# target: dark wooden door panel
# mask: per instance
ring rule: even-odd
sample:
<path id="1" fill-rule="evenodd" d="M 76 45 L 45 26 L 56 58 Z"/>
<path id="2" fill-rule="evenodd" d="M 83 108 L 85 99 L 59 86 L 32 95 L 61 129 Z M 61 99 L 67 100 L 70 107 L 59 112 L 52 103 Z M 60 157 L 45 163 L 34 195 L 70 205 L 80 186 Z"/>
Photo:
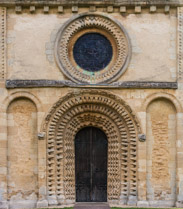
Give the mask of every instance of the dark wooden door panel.
<path id="1" fill-rule="evenodd" d="M 76 136 L 75 143 L 75 153 L 76 171 L 76 200 L 79 202 L 86 202 L 90 201 L 91 183 L 90 185 L 91 176 L 90 155 L 91 157 L 90 148 L 90 141 L 86 139 L 90 138 L 90 134 L 89 131 L 84 132 L 78 132 L 80 133 Z"/>
<path id="2" fill-rule="evenodd" d="M 76 202 L 103 202 L 107 201 L 107 151 L 108 147 L 107 138 L 104 132 L 97 128 L 93 127 L 86 127 L 78 132 L 75 139 L 75 154 L 76 184 Z"/>
<path id="3" fill-rule="evenodd" d="M 100 201 L 103 202 L 107 201 L 107 141 L 106 136 L 100 129 L 92 128 L 92 180 L 93 180 L 92 184 L 92 188 L 93 192 L 92 191 L 93 196 L 92 197 L 92 201 L 96 202 Z"/>

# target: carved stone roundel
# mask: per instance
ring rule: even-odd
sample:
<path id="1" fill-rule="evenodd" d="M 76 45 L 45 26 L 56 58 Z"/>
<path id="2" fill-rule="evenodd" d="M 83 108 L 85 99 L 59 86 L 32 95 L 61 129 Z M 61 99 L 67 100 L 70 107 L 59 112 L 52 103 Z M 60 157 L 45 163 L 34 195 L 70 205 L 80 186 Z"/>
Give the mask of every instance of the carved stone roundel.
<path id="1" fill-rule="evenodd" d="M 55 48 L 55 55 L 57 63 L 62 72 L 69 78 L 73 81 L 78 83 L 91 84 L 109 83 L 115 80 L 124 73 L 127 68 L 131 55 L 131 50 L 129 38 L 125 30 L 121 24 L 105 15 L 89 13 L 84 14 L 76 15 L 65 24 L 59 31 L 57 35 L 56 43 Z M 103 52 L 101 55 L 101 48 L 103 48 Z M 86 53 L 81 50 L 87 50 Z M 102 46 L 105 43 L 106 46 Z M 100 44 L 101 46 L 97 48 Z M 77 43 L 82 42 L 79 44 Z"/>

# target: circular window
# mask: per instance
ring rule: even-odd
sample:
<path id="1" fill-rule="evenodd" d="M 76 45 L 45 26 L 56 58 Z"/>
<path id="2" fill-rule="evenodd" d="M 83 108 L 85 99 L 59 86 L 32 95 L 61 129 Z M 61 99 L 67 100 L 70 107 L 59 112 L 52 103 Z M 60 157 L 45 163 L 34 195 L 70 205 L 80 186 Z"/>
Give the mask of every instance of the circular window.
<path id="1" fill-rule="evenodd" d="M 57 63 L 62 72 L 69 78 L 73 81 L 78 83 L 91 84 L 109 83 L 115 80 L 124 73 L 127 68 L 131 55 L 131 51 L 130 42 L 127 34 L 125 30 L 119 23 L 112 19 L 107 16 L 95 13 L 96 14 L 92 14 L 87 14 L 77 15 L 70 20 L 62 27 L 58 33 L 55 48 L 55 55 Z"/>
<path id="2" fill-rule="evenodd" d="M 78 39 L 75 44 L 73 49 L 73 53 L 75 61 L 79 66 L 80 67 L 87 71 L 92 72 L 96 72 L 101 70 L 105 68 L 110 62 L 112 58 L 112 47 L 110 41 L 104 36 L 98 33 L 87 33 L 78 38 Z"/>

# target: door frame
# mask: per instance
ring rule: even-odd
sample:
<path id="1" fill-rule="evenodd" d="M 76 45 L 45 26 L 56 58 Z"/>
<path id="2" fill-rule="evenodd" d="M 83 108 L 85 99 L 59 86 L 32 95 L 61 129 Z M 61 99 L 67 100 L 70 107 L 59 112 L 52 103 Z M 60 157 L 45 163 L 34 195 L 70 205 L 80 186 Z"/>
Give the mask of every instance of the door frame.
<path id="1" fill-rule="evenodd" d="M 77 135 L 80 134 L 81 131 L 85 131 L 85 132 L 88 130 L 84 130 L 88 128 L 89 133 L 84 140 L 89 140 L 90 145 L 89 146 L 93 145 L 93 142 L 92 129 L 97 130 L 101 132 L 104 135 L 102 140 L 106 140 L 107 144 L 106 147 L 107 145 L 105 152 L 106 150 L 106 190 L 104 191 L 106 194 L 105 201 L 92 201 L 91 194 L 90 197 L 90 201 L 85 201 L 88 202 L 107 202 L 108 196 L 108 178 L 108 141 L 106 133 L 100 128 L 99 128 L 95 126 L 88 126 L 81 128 L 76 134 L 74 140 L 74 145 L 75 161 L 75 192 L 76 202 L 80 202 L 81 201 L 77 201 L 77 189 L 76 184 L 77 186 L 76 169 L 76 140 Z M 93 147 L 94 146 L 90 147 L 90 165 L 90 170 L 92 166 L 91 165 L 93 162 L 91 157 L 93 152 Z M 91 169 L 90 180 L 93 179 L 93 173 Z M 90 192 L 92 192 L 92 190 L 90 187 Z M 89 139 L 87 139 L 88 136 Z M 90 127 L 91 129 L 89 129 Z M 92 186 L 91 184 L 90 186 Z"/>

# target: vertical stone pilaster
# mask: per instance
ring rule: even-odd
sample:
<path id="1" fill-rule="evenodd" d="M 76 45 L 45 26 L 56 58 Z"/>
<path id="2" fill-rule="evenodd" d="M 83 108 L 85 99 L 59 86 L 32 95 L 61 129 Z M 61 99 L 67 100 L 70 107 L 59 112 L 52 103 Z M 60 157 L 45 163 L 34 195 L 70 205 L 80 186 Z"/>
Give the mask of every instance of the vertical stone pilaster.
<path id="1" fill-rule="evenodd" d="M 0 127 L 2 131 L 1 130 L 0 137 L 0 151 L 1 155 L 0 164 L 0 208 L 4 209 L 8 209 L 8 203 L 7 198 L 8 200 L 7 181 L 8 170 L 7 167 L 7 131 L 7 115 L 6 113 L 2 111 L 3 108 L 1 110 L 2 112 L 0 114 Z"/>
<path id="2" fill-rule="evenodd" d="M 146 154 L 147 150 L 147 145 L 146 141 L 144 142 L 142 142 L 138 141 L 138 181 L 138 199 L 137 206 L 140 207 L 148 207 L 149 205 L 146 198 L 147 194 L 146 176 L 147 168 Z M 146 112 L 139 112 L 138 115 L 141 122 L 143 134 L 146 134 Z"/>
<path id="3" fill-rule="evenodd" d="M 39 191 L 38 197 L 37 208 L 48 207 L 47 194 L 47 187 L 46 178 L 47 174 L 46 161 L 47 154 L 46 147 L 46 141 L 45 134 L 44 132 L 42 133 L 38 133 L 38 189 Z M 38 132 L 41 128 L 41 125 L 42 119 L 44 116 L 44 112 L 38 112 Z"/>
<path id="4" fill-rule="evenodd" d="M 178 112 L 177 117 L 177 161 L 177 199 L 176 206 L 179 207 L 183 207 L 183 159 L 183 134 L 182 126 L 183 122 L 183 114 Z M 178 81 L 180 92 L 182 92 L 183 88 L 183 7 L 178 7 L 177 10 L 178 21 L 177 28 L 178 26 L 177 43 L 178 55 L 177 59 L 178 61 L 177 65 L 178 69 Z"/>
<path id="5" fill-rule="evenodd" d="M 177 141 L 176 145 L 177 153 L 177 186 L 177 198 L 176 207 L 183 207 L 183 136 L 183 131 L 182 127 L 183 121 L 183 113 L 177 113 Z"/>
<path id="6" fill-rule="evenodd" d="M 2 7 L 0 7 L 0 80 L 1 80 L 5 79 L 6 69 L 6 8 Z"/>
<path id="7" fill-rule="evenodd" d="M 177 56 L 178 64 L 178 80 L 179 82 L 183 82 L 183 7 L 178 7 L 178 44 L 177 42 L 178 46 L 178 58 Z"/>
<path id="8" fill-rule="evenodd" d="M 0 208 L 6 209 L 7 207 L 8 209 L 7 196 L 7 126 L 6 113 L 2 112 L 1 112 L 0 117 L 0 126 L 1 130 L 0 137 L 0 151 L 1 155 L 0 164 Z M 6 67 L 6 8 L 2 7 L 0 7 L 0 82 L 2 79 L 3 81 L 5 77 Z"/>

